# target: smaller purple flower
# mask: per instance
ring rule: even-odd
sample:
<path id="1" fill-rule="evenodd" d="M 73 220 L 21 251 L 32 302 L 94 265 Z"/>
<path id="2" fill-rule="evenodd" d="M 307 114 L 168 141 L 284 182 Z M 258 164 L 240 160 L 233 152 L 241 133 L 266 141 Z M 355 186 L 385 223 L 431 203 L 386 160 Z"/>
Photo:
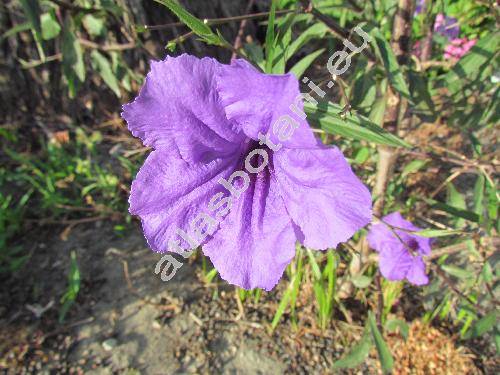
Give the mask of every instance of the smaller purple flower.
<path id="1" fill-rule="evenodd" d="M 456 18 L 443 15 L 442 13 L 438 13 L 436 17 L 434 25 L 434 32 L 442 35 L 446 37 L 450 40 L 457 38 L 459 34 L 459 28 L 458 23 Z"/>
<path id="2" fill-rule="evenodd" d="M 415 11 L 415 15 L 417 15 L 425 11 L 425 0 L 417 0 L 416 5 Z"/>
<path id="3" fill-rule="evenodd" d="M 379 265 L 382 275 L 389 280 L 394 281 L 406 279 L 411 283 L 415 285 L 424 285 L 428 283 L 428 277 L 425 271 L 425 265 L 422 256 L 431 254 L 431 239 L 422 237 L 410 232 L 420 231 L 421 229 L 404 219 L 399 212 L 394 212 L 382 218 L 382 222 L 372 225 L 369 231 L 367 238 L 370 246 L 379 253 Z"/>

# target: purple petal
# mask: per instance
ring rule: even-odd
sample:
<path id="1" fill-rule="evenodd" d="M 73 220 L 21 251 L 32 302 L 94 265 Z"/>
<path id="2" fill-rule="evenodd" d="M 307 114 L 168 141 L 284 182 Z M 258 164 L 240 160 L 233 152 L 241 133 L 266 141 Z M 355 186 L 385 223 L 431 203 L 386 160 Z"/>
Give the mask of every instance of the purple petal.
<path id="1" fill-rule="evenodd" d="M 246 289 L 259 288 L 270 290 L 275 286 L 281 277 L 284 270 L 295 254 L 295 247 L 296 237 L 293 225 L 286 212 L 282 198 L 278 193 L 276 183 L 271 181 L 272 177 L 267 169 L 257 175 L 250 176 L 252 180 L 249 187 L 233 204 L 232 210 L 221 224 L 219 231 L 203 247 L 203 252 L 209 257 L 223 279 L 231 283 Z"/>
<path id="2" fill-rule="evenodd" d="M 207 162 L 217 157 L 224 157 L 233 152 L 240 145 L 244 138 L 242 133 L 238 134 L 225 117 L 224 111 L 220 103 L 215 82 L 216 73 L 221 66 L 216 60 L 208 58 L 200 59 L 186 54 L 176 58 L 168 57 L 163 61 L 157 62 L 151 62 L 151 70 L 147 77 L 138 97 L 131 103 L 124 106 L 122 116 L 127 121 L 129 128 L 133 135 L 142 139 L 144 144 L 156 148 L 169 148 L 176 147 L 185 160 L 191 162 Z"/>
<path id="3" fill-rule="evenodd" d="M 424 260 L 420 257 L 413 257 L 411 266 L 406 276 L 407 280 L 411 283 L 418 286 L 424 285 L 428 284 L 429 280 L 426 274 L 426 270 Z"/>
<path id="4" fill-rule="evenodd" d="M 379 267 L 383 276 L 389 280 L 393 281 L 397 281 L 405 279 L 413 264 L 413 258 L 409 252 L 400 244 L 386 243 L 385 246 L 379 253 Z"/>
<path id="5" fill-rule="evenodd" d="M 274 154 L 274 167 L 277 180 L 288 212 L 294 222 L 299 226 L 305 237 L 304 242 L 306 246 L 318 249 L 335 248 L 338 243 L 346 241 L 358 230 L 370 222 L 372 205 L 370 193 L 360 180 L 355 176 L 340 150 L 336 148 L 312 148 L 310 149 L 283 149 Z"/>
<path id="6" fill-rule="evenodd" d="M 222 177 L 227 178 L 237 166 L 239 158 L 217 159 L 205 165 L 193 166 L 181 159 L 175 152 L 164 150 L 155 150 L 148 157 L 138 174 L 132 185 L 129 201 L 131 214 L 140 216 L 145 236 L 151 248 L 158 252 L 173 251 L 167 241 L 179 238 L 175 231 L 179 228 L 185 231 L 190 231 L 191 223 L 200 212 L 205 212 L 213 195 L 224 190 L 217 180 Z M 180 242 L 185 249 L 190 248 L 185 241 Z"/>
<path id="7" fill-rule="evenodd" d="M 431 251 L 431 239 L 423 237 L 408 232 L 406 231 L 417 232 L 423 229 L 416 226 L 412 223 L 404 219 L 399 212 L 394 212 L 383 217 L 383 221 L 397 228 L 401 228 L 407 230 L 407 231 L 395 229 L 395 231 L 399 236 L 407 245 L 410 245 L 415 242 L 418 244 L 413 249 L 422 255 L 429 255 Z M 395 235 L 390 230 L 386 225 L 382 224 L 381 225 L 386 228 L 382 231 L 386 237 L 391 237 L 399 241 Z"/>
<path id="8" fill-rule="evenodd" d="M 417 285 L 424 285 L 428 283 L 428 278 L 425 272 L 425 264 L 421 255 L 429 255 L 431 250 L 430 239 L 418 236 L 406 231 L 419 231 L 420 229 L 408 221 L 403 218 L 399 212 L 394 212 L 382 218 L 383 222 L 372 225 L 367 236 L 368 244 L 374 249 L 379 252 L 379 262 L 380 270 L 383 276 L 390 280 L 402 280 L 405 278 L 411 283 Z M 388 227 L 387 223 L 392 226 L 392 230 Z"/>
<path id="9" fill-rule="evenodd" d="M 237 123 L 248 137 L 257 140 L 259 131 L 263 134 L 269 133 L 274 144 L 281 143 L 286 147 L 300 147 L 315 146 L 317 142 L 307 122 L 296 116 L 292 118 L 298 123 L 298 127 L 289 140 L 279 142 L 272 129 L 274 123 L 282 116 L 287 115 L 292 116 L 293 112 L 288 108 L 296 102 L 298 110 L 302 111 L 303 105 L 301 99 L 295 101 L 300 94 L 298 81 L 293 74 L 279 75 L 262 74 L 244 60 L 236 60 L 229 66 L 224 66 L 220 69 L 217 81 L 217 89 L 228 119 Z"/>

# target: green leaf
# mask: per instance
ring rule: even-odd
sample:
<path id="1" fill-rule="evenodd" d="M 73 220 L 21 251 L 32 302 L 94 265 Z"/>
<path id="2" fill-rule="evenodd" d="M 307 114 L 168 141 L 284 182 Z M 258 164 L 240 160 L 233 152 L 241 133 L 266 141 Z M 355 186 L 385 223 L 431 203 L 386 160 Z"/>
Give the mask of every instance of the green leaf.
<path id="1" fill-rule="evenodd" d="M 351 276 L 351 280 L 355 287 L 356 286 L 358 288 L 364 288 L 368 287 L 371 283 L 372 282 L 372 278 L 369 277 L 364 275 L 357 275 L 352 277 Z"/>
<path id="2" fill-rule="evenodd" d="M 390 332 L 395 332 L 398 328 L 405 341 L 408 337 L 409 333 L 409 327 L 407 323 L 403 320 L 399 319 L 392 319 L 387 321 L 385 325 L 385 329 Z"/>
<path id="3" fill-rule="evenodd" d="M 358 164 L 362 164 L 366 162 L 369 159 L 370 155 L 370 148 L 368 147 L 361 147 L 356 153 L 354 157 L 354 163 Z"/>
<path id="4" fill-rule="evenodd" d="M 71 253 L 71 261 L 70 270 L 68 278 L 68 284 L 67 289 L 61 300 L 62 305 L 59 314 L 59 321 L 63 322 L 66 315 L 72 305 L 75 301 L 80 289 L 80 281 L 81 283 L 80 273 L 76 258 L 76 254 L 73 250 Z"/>
<path id="5" fill-rule="evenodd" d="M 377 326 L 373 313 L 369 310 L 368 316 L 368 320 L 369 326 L 377 351 L 383 372 L 386 374 L 390 374 L 394 365 L 394 361 L 392 355 Z"/>
<path id="6" fill-rule="evenodd" d="M 457 278 L 462 279 L 467 279 L 475 277 L 474 273 L 471 271 L 467 270 L 451 265 L 442 265 L 441 268 L 447 273 Z"/>
<path id="7" fill-rule="evenodd" d="M 427 161 L 422 159 L 415 159 L 409 163 L 405 166 L 402 172 L 402 176 L 404 177 L 412 173 L 415 173 L 427 164 Z"/>
<path id="8" fill-rule="evenodd" d="M 245 43 L 243 47 L 245 53 L 247 57 L 264 71 L 265 69 L 265 62 L 264 53 L 262 48 L 260 45 L 253 43 Z"/>
<path id="9" fill-rule="evenodd" d="M 350 349 L 349 353 L 348 353 L 339 360 L 334 363 L 333 369 L 353 368 L 361 364 L 365 359 L 368 355 L 373 344 L 369 333 L 366 329 L 365 332 L 360 341 Z"/>
<path id="10" fill-rule="evenodd" d="M 412 102 L 414 103 L 414 107 L 413 112 L 426 116 L 427 121 L 431 122 L 434 118 L 435 114 L 435 109 L 431 94 L 429 91 L 429 87 L 426 75 L 421 72 L 416 72 L 410 69 L 409 74 L 410 90 L 412 97 Z"/>
<path id="11" fill-rule="evenodd" d="M 377 55 L 382 62 L 387 74 L 391 86 L 403 96 L 411 101 L 410 93 L 400 66 L 399 65 L 390 45 L 383 36 L 378 28 L 374 28 L 371 32 L 373 38 L 372 40 L 372 44 Z"/>
<path id="12" fill-rule="evenodd" d="M 91 57 L 93 67 L 100 75 L 109 88 L 114 92 L 117 97 L 121 97 L 121 94 L 118 81 L 112 70 L 111 65 L 107 58 L 100 53 L 96 50 L 92 50 Z"/>
<path id="13" fill-rule="evenodd" d="M 221 35 L 214 33 L 208 25 L 199 19 L 195 17 L 181 6 L 180 4 L 175 1 L 171 0 L 154 0 L 157 2 L 167 7 L 184 23 L 197 35 L 204 41 L 209 44 L 212 44 L 222 46 L 227 45 L 227 42 L 223 39 Z"/>
<path id="14" fill-rule="evenodd" d="M 284 313 L 286 308 L 288 305 L 292 296 L 294 288 L 295 279 L 295 275 L 290 281 L 290 282 L 286 290 L 283 295 L 279 305 L 271 323 L 272 330 L 274 330 L 279 322 L 279 321 Z"/>
<path id="15" fill-rule="evenodd" d="M 318 263 L 317 263 L 315 258 L 314 255 L 310 249 L 307 249 L 307 253 L 310 263 L 312 270 L 316 280 L 321 280 L 322 278 L 321 270 L 320 269 Z"/>
<path id="16" fill-rule="evenodd" d="M 314 61 L 319 56 L 326 50 L 324 48 L 316 51 L 304 57 L 295 64 L 290 70 L 291 74 L 292 73 L 299 79 L 307 69 Z"/>
<path id="17" fill-rule="evenodd" d="M 289 52 L 288 51 L 292 36 L 292 26 L 294 22 L 296 14 L 295 13 L 291 13 L 280 19 L 281 22 L 276 22 L 277 28 L 277 36 L 276 38 L 272 70 L 272 74 L 284 74 L 285 72 L 286 62 L 289 56 Z"/>
<path id="18" fill-rule="evenodd" d="M 412 148 L 409 144 L 370 121 L 369 119 L 359 114 L 347 115 L 344 119 L 338 114 L 342 111 L 342 107 L 336 104 L 330 103 L 325 107 L 323 104 L 316 106 L 306 102 L 304 107 L 309 118 L 319 123 L 322 129 L 330 133 L 340 135 L 350 139 L 363 140 L 379 144 L 397 147 L 403 147 Z"/>
<path id="19" fill-rule="evenodd" d="M 462 218 L 474 222 L 478 223 L 480 221 L 480 217 L 476 213 L 463 209 L 464 208 L 454 206 L 433 200 L 434 199 L 423 199 L 429 204 L 430 204 L 432 209 L 442 210 L 457 218 Z M 457 200 L 453 203 L 457 203 L 461 205 L 460 201 L 458 201 L 458 198 L 452 198 Z"/>
<path id="20" fill-rule="evenodd" d="M 41 23 L 40 19 L 41 11 L 40 5 L 38 0 L 19 0 L 22 6 L 27 19 L 28 19 L 38 38 L 41 39 L 42 32 Z"/>
<path id="21" fill-rule="evenodd" d="M 354 74 L 356 76 L 351 93 L 349 95 L 351 99 L 351 104 L 354 109 L 358 109 L 366 111 L 371 108 L 376 98 L 377 92 L 376 69 L 370 69 L 367 65 L 367 59 L 360 59 L 356 66 Z M 381 92 L 385 92 L 385 89 L 382 89 Z"/>
<path id="22" fill-rule="evenodd" d="M 274 54 L 275 44 L 274 46 L 275 40 L 275 18 L 276 6 L 277 0 L 272 0 L 271 7 L 269 15 L 267 29 L 265 42 L 266 60 L 266 72 L 271 73 L 273 68 Z"/>
<path id="23" fill-rule="evenodd" d="M 106 29 L 104 20 L 102 18 L 98 18 L 92 15 L 93 14 L 88 14 L 83 17 L 82 21 L 86 31 L 92 36 L 95 37 L 103 36 L 105 32 Z"/>
<path id="24" fill-rule="evenodd" d="M 484 207 L 483 203 L 485 186 L 485 177 L 482 173 L 481 175 L 478 175 L 474 188 L 474 211 L 481 219 L 483 216 L 483 211 Z"/>
<path id="25" fill-rule="evenodd" d="M 325 35 L 329 28 L 323 23 L 316 23 L 305 30 L 292 42 L 288 48 L 287 52 L 289 57 L 293 57 L 298 50 L 312 39 L 321 38 Z"/>
<path id="26" fill-rule="evenodd" d="M 477 321 L 467 333 L 464 338 L 469 339 L 480 337 L 489 331 L 494 328 L 497 322 L 497 310 L 491 312 L 482 318 Z"/>
<path id="27" fill-rule="evenodd" d="M 378 97 L 374 102 L 369 115 L 369 119 L 375 124 L 380 127 L 383 125 L 383 120 L 385 112 L 385 110 L 387 102 L 387 97 L 388 96 L 385 95 Z"/>
<path id="28" fill-rule="evenodd" d="M 61 30 L 61 28 L 56 18 L 52 12 L 42 14 L 41 19 L 42 38 L 45 40 L 49 40 L 54 38 L 58 36 Z"/>
<path id="29" fill-rule="evenodd" d="M 416 232 L 411 232 L 417 235 L 423 237 L 429 238 L 440 237 L 455 235 L 463 234 L 464 232 L 460 230 L 446 230 L 428 229 L 424 229 L 424 230 Z"/>
<path id="30" fill-rule="evenodd" d="M 82 49 L 79 42 L 76 37 L 72 19 L 67 17 L 63 28 L 62 45 L 61 52 L 62 50 L 62 64 L 64 76 L 65 76 L 69 86 L 70 96 L 75 97 L 79 82 L 84 82 L 85 78 L 85 68 Z"/>
<path id="31" fill-rule="evenodd" d="M 463 86 L 470 84 L 471 81 L 477 79 L 484 65 L 492 62 L 494 55 L 498 53 L 499 48 L 500 32 L 496 31 L 480 39 L 467 54 L 463 56 L 453 68 L 452 70 L 445 75 L 444 80 L 451 94 L 453 95 L 462 89 Z"/>
<path id="32" fill-rule="evenodd" d="M 32 27 L 30 22 L 24 22 L 26 23 L 22 23 L 18 24 L 5 32 L 0 36 L 0 42 L 1 42 L 5 39 L 18 33 L 24 31 L 28 30 Z"/>

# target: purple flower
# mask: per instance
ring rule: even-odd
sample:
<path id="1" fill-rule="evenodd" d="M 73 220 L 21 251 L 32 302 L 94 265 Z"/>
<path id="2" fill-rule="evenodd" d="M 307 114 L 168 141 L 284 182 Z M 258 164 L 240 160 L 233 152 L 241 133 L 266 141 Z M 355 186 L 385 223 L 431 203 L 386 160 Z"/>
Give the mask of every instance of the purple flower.
<path id="1" fill-rule="evenodd" d="M 422 13 L 425 9 L 425 0 L 417 0 L 416 5 L 415 11 L 415 15 Z"/>
<path id="2" fill-rule="evenodd" d="M 292 75 L 269 75 L 260 73 L 244 60 L 237 60 L 225 66 L 212 59 L 183 55 L 152 63 L 144 85 L 135 101 L 124 106 L 122 115 L 132 133 L 154 149 L 145 162 L 132 185 L 130 199 L 130 212 L 141 217 L 144 234 L 151 248 L 158 252 L 172 251 L 187 257 L 196 246 L 202 245 L 203 253 L 209 257 L 223 279 L 247 289 L 259 287 L 269 290 L 274 287 L 294 255 L 296 239 L 312 248 L 325 249 L 347 240 L 371 219 L 371 199 L 369 191 L 354 174 L 338 148 L 322 146 L 315 138 L 306 121 L 297 79 Z"/>
<path id="3" fill-rule="evenodd" d="M 434 26 L 434 32 L 442 35 L 448 38 L 449 40 L 457 38 L 459 34 L 459 27 L 456 18 L 446 16 L 441 13 L 436 15 Z"/>
<path id="4" fill-rule="evenodd" d="M 431 239 L 422 237 L 408 232 L 409 231 L 420 231 L 421 229 L 404 219 L 399 212 L 394 212 L 384 217 L 382 222 L 372 225 L 369 231 L 367 238 L 370 246 L 374 249 L 379 252 L 379 265 L 382 275 L 386 278 L 392 281 L 407 279 L 411 283 L 417 285 L 424 285 L 428 283 L 428 278 L 425 271 L 425 266 L 422 256 L 431 254 Z M 390 229 L 388 225 L 392 226 L 393 230 Z M 402 228 L 403 230 L 395 228 Z"/>

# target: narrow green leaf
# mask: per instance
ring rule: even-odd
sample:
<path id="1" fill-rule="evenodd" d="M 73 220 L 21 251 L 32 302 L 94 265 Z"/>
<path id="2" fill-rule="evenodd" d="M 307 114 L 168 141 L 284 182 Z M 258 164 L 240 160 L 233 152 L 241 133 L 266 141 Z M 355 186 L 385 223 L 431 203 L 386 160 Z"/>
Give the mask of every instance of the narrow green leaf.
<path id="1" fill-rule="evenodd" d="M 353 139 L 366 141 L 396 147 L 403 147 L 412 148 L 409 144 L 370 121 L 369 119 L 359 114 L 347 115 L 344 119 L 338 114 L 342 111 L 342 107 L 336 104 L 330 103 L 325 107 L 323 104 L 316 106 L 306 102 L 304 107 L 309 118 L 319 123 L 322 129 L 330 133 Z"/>
<path id="2" fill-rule="evenodd" d="M 269 15 L 267 29 L 265 42 L 266 60 L 266 72 L 271 74 L 273 66 L 275 44 L 275 18 L 276 6 L 277 0 L 272 0 L 271 7 Z"/>
<path id="3" fill-rule="evenodd" d="M 22 6 L 27 19 L 30 23 L 36 34 L 39 39 L 41 38 L 42 34 L 41 22 L 40 18 L 41 14 L 41 10 L 40 5 L 38 0 L 19 0 Z"/>
<path id="4" fill-rule="evenodd" d="M 462 218 L 474 222 L 478 223 L 480 220 L 479 215 L 473 212 L 469 211 L 456 207 L 440 202 L 435 201 L 431 199 L 424 199 L 431 204 L 431 208 L 444 211 L 455 217 Z"/>
<path id="5" fill-rule="evenodd" d="M 94 69 L 97 71 L 109 88 L 114 92 L 117 97 L 121 97 L 121 94 L 118 81 L 115 75 L 112 70 L 111 65 L 107 58 L 100 53 L 96 50 L 91 51 L 91 58 Z"/>
<path id="6" fill-rule="evenodd" d="M 402 172 L 402 176 L 404 177 L 412 173 L 415 173 L 427 164 L 427 161 L 422 159 L 416 159 L 414 160 L 413 160 L 405 166 Z"/>
<path id="7" fill-rule="evenodd" d="M 363 363 L 363 362 L 368 355 L 371 348 L 373 344 L 370 336 L 368 331 L 365 330 L 365 332 L 360 341 L 350 349 L 349 353 L 348 353 L 339 360 L 334 363 L 333 369 L 353 368 Z"/>
<path id="8" fill-rule="evenodd" d="M 473 272 L 468 270 L 463 269 L 452 265 L 442 265 L 441 268 L 447 273 L 457 278 L 462 279 L 467 279 L 472 278 L 475 276 Z"/>
<path id="9" fill-rule="evenodd" d="M 276 38 L 272 68 L 272 74 L 284 74 L 287 60 L 290 55 L 289 52 L 289 47 L 291 42 L 292 34 L 292 25 L 294 24 L 296 13 L 291 13 L 280 19 L 281 22 L 276 22 L 277 27 L 277 36 Z"/>
<path id="10" fill-rule="evenodd" d="M 319 56 L 326 50 L 324 48 L 316 51 L 304 57 L 295 64 L 290 70 L 291 74 L 292 73 L 299 79 L 307 69 L 314 61 Z"/>
<path id="11" fill-rule="evenodd" d="M 307 253 L 310 263 L 314 275 L 316 280 L 321 280 L 322 278 L 321 269 L 320 271 L 319 265 L 318 265 L 314 256 L 314 255 L 310 249 L 307 249 Z"/>
<path id="12" fill-rule="evenodd" d="M 79 82 L 84 82 L 85 78 L 85 68 L 82 49 L 76 37 L 72 19 L 67 17 L 63 28 L 62 45 L 62 64 L 64 76 L 68 82 L 71 97 L 75 96 Z"/>
<path id="13" fill-rule="evenodd" d="M 0 42 L 4 40 L 4 39 L 14 35 L 20 32 L 28 30 L 32 27 L 30 22 L 26 22 L 18 24 L 5 32 L 0 36 Z"/>
<path id="14" fill-rule="evenodd" d="M 431 238 L 449 236 L 455 235 L 464 234 L 464 232 L 460 230 L 447 230 L 429 229 L 425 229 L 417 232 L 412 232 L 415 234 L 422 237 Z"/>
<path id="15" fill-rule="evenodd" d="M 281 318 L 284 313 L 286 308 L 288 305 L 293 293 L 295 281 L 295 275 L 290 281 L 289 285 L 284 293 L 276 312 L 274 316 L 271 324 L 272 330 L 274 330 L 278 324 Z"/>
<path id="16" fill-rule="evenodd" d="M 386 105 L 387 103 L 387 97 L 388 96 L 384 95 L 375 99 L 369 115 L 369 119 L 376 125 L 380 127 L 383 125 L 383 120 L 385 112 Z"/>
<path id="17" fill-rule="evenodd" d="M 80 289 L 81 278 L 79 269 L 76 258 L 76 253 L 72 250 L 70 261 L 70 270 L 68 278 L 68 285 L 65 293 L 61 299 L 62 306 L 59 312 L 59 321 L 63 322 L 65 317 L 71 306 L 72 306 L 76 299 Z"/>
<path id="18" fill-rule="evenodd" d="M 469 339 L 480 337 L 489 331 L 494 328 L 497 323 L 497 312 L 498 311 L 494 310 L 482 318 L 477 321 L 467 333 L 464 338 Z"/>
<path id="19" fill-rule="evenodd" d="M 258 66 L 264 71 L 265 69 L 265 62 L 264 53 L 262 48 L 260 45 L 253 43 L 245 43 L 243 47 L 246 56 L 254 63 Z"/>
<path id="20" fill-rule="evenodd" d="M 313 39 L 321 38 L 325 35 L 329 28 L 323 23 L 316 23 L 310 27 L 302 32 L 300 34 L 290 45 L 287 50 L 288 54 L 288 57 L 294 56 L 300 48 Z"/>
<path id="21" fill-rule="evenodd" d="M 407 99 L 411 100 L 410 93 L 400 66 L 399 65 L 390 45 L 386 40 L 378 28 L 374 28 L 371 32 L 373 38 L 372 41 L 376 54 L 382 62 L 392 87 Z"/>
<path id="22" fill-rule="evenodd" d="M 483 216 L 483 211 L 484 207 L 483 203 L 485 186 L 485 177 L 482 173 L 481 175 L 478 175 L 474 188 L 474 211 L 481 219 Z"/>
<path id="23" fill-rule="evenodd" d="M 390 374 L 394 365 L 394 361 L 392 355 L 377 326 L 373 313 L 369 310 L 368 319 L 369 327 L 375 344 L 381 365 L 382 369 L 385 374 Z"/>
<path id="24" fill-rule="evenodd" d="M 481 38 L 472 48 L 467 54 L 463 56 L 450 72 L 445 75 L 444 80 L 449 90 L 452 95 L 461 90 L 464 85 L 469 85 L 471 81 L 477 79 L 484 65 L 491 63 L 495 54 L 498 54 L 499 48 L 500 32 L 496 31 Z"/>
<path id="25" fill-rule="evenodd" d="M 199 19 L 195 17 L 181 6 L 180 4 L 173 0 L 154 0 L 157 2 L 167 7 L 184 23 L 197 35 L 201 37 L 203 41 L 207 43 L 222 46 L 227 44 L 220 34 L 214 33 L 208 25 Z"/>

